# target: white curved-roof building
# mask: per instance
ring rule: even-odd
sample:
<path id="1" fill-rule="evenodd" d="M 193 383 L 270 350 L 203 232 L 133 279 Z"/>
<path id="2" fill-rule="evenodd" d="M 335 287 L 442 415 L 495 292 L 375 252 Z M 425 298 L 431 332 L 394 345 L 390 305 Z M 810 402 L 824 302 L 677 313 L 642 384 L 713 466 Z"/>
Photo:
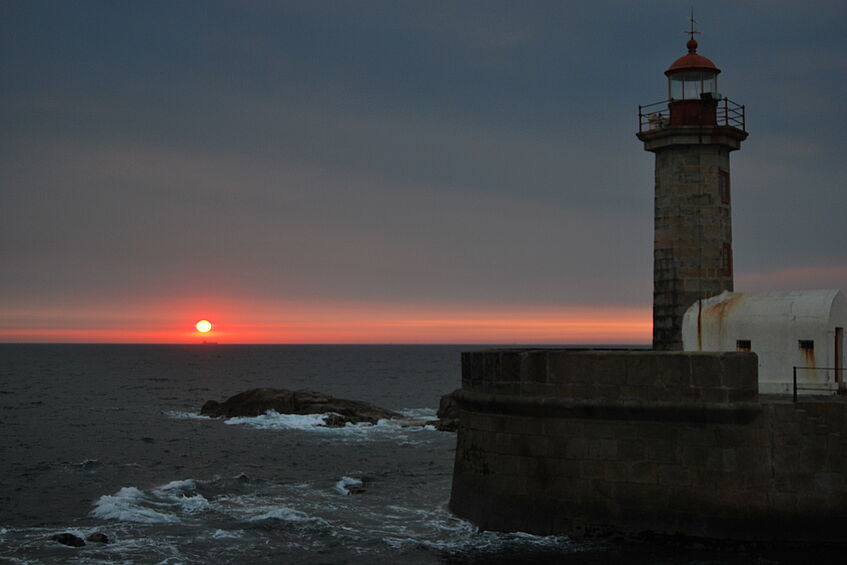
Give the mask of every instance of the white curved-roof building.
<path id="1" fill-rule="evenodd" d="M 839 289 L 823 290 L 748 292 L 728 292 L 694 303 L 684 314 L 682 330 L 684 351 L 724 351 L 749 350 L 757 353 L 759 360 L 759 393 L 790 393 L 793 389 L 793 368 L 797 366 L 798 392 L 804 394 L 835 392 L 847 378 L 844 368 L 844 329 L 847 325 L 847 300 Z"/>

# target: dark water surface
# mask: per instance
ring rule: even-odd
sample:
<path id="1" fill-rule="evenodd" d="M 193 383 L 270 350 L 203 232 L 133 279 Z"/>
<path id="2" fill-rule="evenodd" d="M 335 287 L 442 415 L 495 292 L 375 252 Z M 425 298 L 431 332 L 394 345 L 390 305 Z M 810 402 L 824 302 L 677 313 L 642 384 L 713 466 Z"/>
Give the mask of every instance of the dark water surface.
<path id="1" fill-rule="evenodd" d="M 199 407 L 208 399 L 220 400 L 251 387 L 309 388 L 345 398 L 358 399 L 403 412 L 412 423 L 434 418 L 439 396 L 459 387 L 461 346 L 284 346 L 0 345 L 0 563 L 365 563 L 583 563 L 773 563 L 836 562 L 828 552 L 751 549 L 722 549 L 575 541 L 567 538 L 481 532 L 447 512 L 455 436 L 426 427 L 389 423 L 333 429 L 319 427 L 316 417 L 274 415 L 225 421 L 198 417 Z M 113 543 L 72 549 L 50 540 L 51 535 L 67 531 L 82 536 L 103 531 Z M 349 495 L 350 485 L 360 485 L 364 492 Z"/>

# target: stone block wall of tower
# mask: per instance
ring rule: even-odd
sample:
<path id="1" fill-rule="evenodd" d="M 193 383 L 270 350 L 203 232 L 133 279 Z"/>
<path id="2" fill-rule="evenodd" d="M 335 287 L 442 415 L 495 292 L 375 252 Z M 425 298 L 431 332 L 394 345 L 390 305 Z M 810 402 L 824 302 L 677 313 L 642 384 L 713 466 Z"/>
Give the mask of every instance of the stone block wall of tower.
<path id="1" fill-rule="evenodd" d="M 733 290 L 731 246 L 732 239 L 729 185 L 729 147 L 717 144 L 690 144 L 686 145 L 670 145 L 656 149 L 655 180 L 654 301 L 654 348 L 664 350 L 682 350 L 681 328 L 684 312 L 697 300 Z"/>

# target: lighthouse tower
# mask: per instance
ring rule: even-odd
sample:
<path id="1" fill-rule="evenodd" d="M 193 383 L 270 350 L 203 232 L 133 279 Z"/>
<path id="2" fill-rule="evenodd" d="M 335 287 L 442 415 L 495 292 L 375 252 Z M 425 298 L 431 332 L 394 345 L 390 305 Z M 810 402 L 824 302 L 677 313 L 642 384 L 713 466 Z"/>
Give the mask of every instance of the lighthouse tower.
<path id="1" fill-rule="evenodd" d="M 674 61 L 665 73 L 668 79 L 668 100 L 639 107 L 639 131 L 637 136 L 644 144 L 645 150 L 655 153 L 655 196 L 653 348 L 657 350 L 682 350 L 682 320 L 687 309 L 694 303 L 727 290 L 733 291 L 730 152 L 738 149 L 746 137 L 744 108 L 724 97 L 718 92 L 717 79 L 720 71 L 711 60 L 697 53 L 698 42 L 694 39 L 693 19 L 688 43 L 688 53 Z"/>

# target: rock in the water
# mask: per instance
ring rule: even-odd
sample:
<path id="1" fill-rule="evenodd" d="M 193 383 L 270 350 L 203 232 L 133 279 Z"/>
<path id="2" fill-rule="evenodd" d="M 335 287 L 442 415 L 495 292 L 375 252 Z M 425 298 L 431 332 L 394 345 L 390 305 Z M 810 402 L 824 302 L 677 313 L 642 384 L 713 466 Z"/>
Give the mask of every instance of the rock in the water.
<path id="1" fill-rule="evenodd" d="M 106 544 L 110 543 L 109 542 L 108 538 L 105 534 L 98 532 L 94 533 L 90 533 L 85 539 L 88 541 Z"/>
<path id="2" fill-rule="evenodd" d="M 334 428 L 340 428 L 345 427 L 348 421 L 345 417 L 338 414 L 331 413 L 324 417 L 323 427 Z"/>
<path id="3" fill-rule="evenodd" d="M 440 419 L 459 419 L 461 412 L 458 404 L 455 399 L 454 394 L 456 391 L 444 395 L 440 398 L 439 407 L 437 414 Z"/>
<path id="4" fill-rule="evenodd" d="M 329 427 L 340 427 L 348 423 L 376 423 L 381 419 L 403 418 L 401 414 L 361 401 L 341 399 L 306 389 L 295 391 L 283 389 L 260 388 L 246 391 L 235 395 L 220 403 L 210 400 L 201 407 L 201 414 L 213 417 L 254 417 L 272 410 L 282 414 L 320 414 L 329 413 L 333 415 L 325 419 L 325 425 Z"/>
<path id="5" fill-rule="evenodd" d="M 454 432 L 458 430 L 460 415 L 461 411 L 451 392 L 441 397 L 437 414 L 439 419 L 426 423 L 433 426 L 440 431 Z"/>
<path id="6" fill-rule="evenodd" d="M 67 532 L 51 536 L 51 539 L 65 545 L 75 547 L 80 547 L 85 546 L 85 542 L 82 538 L 70 533 Z"/>
<path id="7" fill-rule="evenodd" d="M 450 432 L 457 432 L 459 425 L 459 419 L 448 419 L 446 420 L 436 420 L 430 423 L 435 429 L 439 431 Z"/>

